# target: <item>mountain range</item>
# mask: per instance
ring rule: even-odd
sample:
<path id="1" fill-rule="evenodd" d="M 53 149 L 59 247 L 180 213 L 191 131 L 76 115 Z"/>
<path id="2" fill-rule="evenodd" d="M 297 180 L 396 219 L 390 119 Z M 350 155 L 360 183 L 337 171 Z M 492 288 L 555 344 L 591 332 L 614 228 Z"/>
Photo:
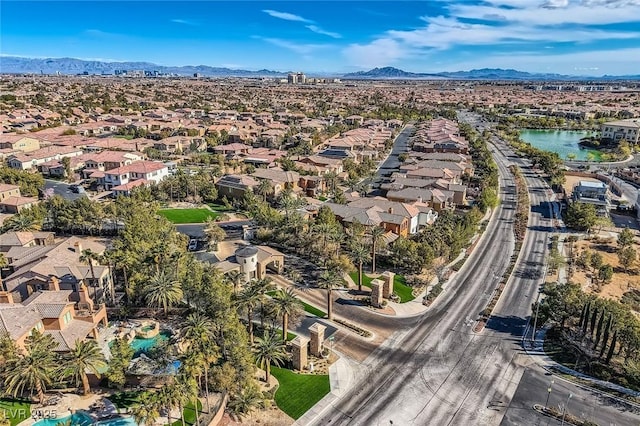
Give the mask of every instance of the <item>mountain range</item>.
<path id="1" fill-rule="evenodd" d="M 10 56 L 0 56 L 0 73 L 13 74 L 54 74 L 58 73 L 70 75 L 87 73 L 93 75 L 98 74 L 113 74 L 118 70 L 132 71 L 136 70 L 157 71 L 164 74 L 171 74 L 191 76 L 197 73 L 203 76 L 216 77 L 284 77 L 289 73 L 264 69 L 256 71 L 203 65 L 191 66 L 163 66 L 147 62 L 111 62 L 95 60 L 84 60 L 72 58 L 29 58 Z M 618 76 L 610 76 L 606 75 L 598 77 L 525 72 L 511 69 L 494 69 L 486 68 L 467 71 L 428 73 L 414 73 L 391 67 L 384 67 L 340 75 L 334 74 L 328 76 L 356 80 L 414 79 L 419 80 L 508 80 L 528 81 L 573 80 L 598 81 L 625 80 L 640 80 L 640 75 Z"/>
<path id="2" fill-rule="evenodd" d="M 540 81 L 547 80 L 587 80 L 591 81 L 600 80 L 640 80 L 640 75 L 618 76 L 610 76 L 606 75 L 598 77 L 586 76 L 565 75 L 549 73 L 532 73 L 509 69 L 491 68 L 475 69 L 468 71 L 445 72 L 433 73 L 414 73 L 391 67 L 385 67 L 381 68 L 375 68 L 368 71 L 361 71 L 342 75 L 346 79 L 442 79 L 465 80 L 518 80 L 527 81 L 536 80 Z"/>

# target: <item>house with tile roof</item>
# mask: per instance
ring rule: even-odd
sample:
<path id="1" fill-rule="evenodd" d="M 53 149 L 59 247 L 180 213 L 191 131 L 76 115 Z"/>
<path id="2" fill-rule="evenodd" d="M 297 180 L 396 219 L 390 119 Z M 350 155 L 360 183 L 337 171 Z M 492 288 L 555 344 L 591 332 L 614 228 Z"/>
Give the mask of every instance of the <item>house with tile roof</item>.
<path id="1" fill-rule="evenodd" d="M 104 305 L 97 305 L 90 299 L 88 289 L 83 283 L 79 286 L 78 291 L 61 290 L 58 279 L 50 276 L 44 288 L 35 292 L 28 298 L 21 303 L 14 300 L 12 293 L 5 291 L 0 291 L 0 334 L 6 333 L 20 348 L 24 348 L 26 339 L 36 331 L 43 334 L 52 336 L 57 345 L 54 351 L 65 352 L 73 350 L 76 346 L 76 342 L 85 340 L 89 338 L 98 339 L 99 329 L 107 327 L 107 313 Z"/>
<path id="2" fill-rule="evenodd" d="M 77 292 L 81 283 L 85 284 L 89 287 L 91 295 L 96 301 L 102 301 L 108 298 L 113 298 L 113 284 L 108 267 L 94 263 L 93 268 L 94 279 L 90 266 L 79 259 L 84 249 L 88 249 L 97 254 L 102 254 L 108 245 L 102 240 L 83 238 L 74 236 L 52 245 L 41 245 L 11 246 L 4 254 L 8 264 L 6 277 L 4 279 L 5 288 L 12 294 L 13 299 L 19 301 L 24 300 L 39 290 L 46 289 L 50 277 L 56 277 L 59 281 L 60 289 Z"/>

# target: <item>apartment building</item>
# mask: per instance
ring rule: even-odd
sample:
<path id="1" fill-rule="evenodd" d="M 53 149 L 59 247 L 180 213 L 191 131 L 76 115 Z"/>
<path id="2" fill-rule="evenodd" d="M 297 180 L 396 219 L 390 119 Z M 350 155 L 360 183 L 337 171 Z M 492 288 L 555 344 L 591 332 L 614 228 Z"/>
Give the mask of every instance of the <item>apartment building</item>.
<path id="1" fill-rule="evenodd" d="M 636 145 L 640 142 L 640 118 L 631 118 L 633 119 L 622 120 L 603 123 L 601 126 L 601 139 L 618 142 L 623 139 L 627 141 L 631 144 Z"/>

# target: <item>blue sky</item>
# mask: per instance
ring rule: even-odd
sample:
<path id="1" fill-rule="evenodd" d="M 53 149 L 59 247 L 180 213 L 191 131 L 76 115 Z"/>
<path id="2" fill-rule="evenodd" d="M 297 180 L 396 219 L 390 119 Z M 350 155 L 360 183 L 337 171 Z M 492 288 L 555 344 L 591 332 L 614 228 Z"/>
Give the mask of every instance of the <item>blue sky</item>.
<path id="1" fill-rule="evenodd" d="M 393 66 L 415 72 L 453 71 L 489 67 L 513 68 L 525 71 L 588 75 L 640 73 L 640 0 L 522 0 L 338 1 L 286 1 L 274 2 L 230 1 L 102 1 L 39 2 L 2 0 L 0 15 L 0 54 L 30 57 L 69 57 L 115 61 L 146 61 L 164 65 L 206 65 L 248 69 L 298 70 L 313 73 L 365 70 L 378 66 Z"/>

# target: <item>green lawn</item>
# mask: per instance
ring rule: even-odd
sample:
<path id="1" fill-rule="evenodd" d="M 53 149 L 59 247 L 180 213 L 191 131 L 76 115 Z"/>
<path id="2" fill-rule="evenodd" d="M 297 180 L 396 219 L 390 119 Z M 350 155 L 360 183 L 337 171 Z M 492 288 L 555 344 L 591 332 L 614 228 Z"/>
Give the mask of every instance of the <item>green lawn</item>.
<path id="1" fill-rule="evenodd" d="M 325 317 L 327 314 L 323 311 L 303 301 L 300 301 L 303 306 L 305 311 L 311 314 L 321 318 Z M 275 295 L 277 291 L 276 290 L 267 292 L 267 296 L 268 295 L 272 297 L 275 296 Z"/>
<path id="2" fill-rule="evenodd" d="M 30 403 L 22 401 L 13 400 L 9 399 L 0 399 L 0 420 L 5 419 L 10 421 L 10 426 L 14 426 L 27 419 L 31 417 Z"/>
<path id="3" fill-rule="evenodd" d="M 196 415 L 195 408 L 192 402 L 189 402 L 183 410 L 185 422 L 186 425 L 194 425 L 196 422 Z M 182 426 L 182 422 L 180 418 L 171 424 L 171 426 Z M 198 411 L 202 412 L 202 404 L 198 399 Z"/>
<path id="4" fill-rule="evenodd" d="M 191 209 L 162 209 L 157 212 L 173 223 L 179 224 L 194 223 L 203 223 L 210 217 L 214 220 L 218 215 L 218 214 L 207 209 L 203 208 L 195 208 Z"/>
<path id="5" fill-rule="evenodd" d="M 394 291 L 400 298 L 400 303 L 405 303 L 414 300 L 415 298 L 412 293 L 412 288 L 406 284 L 405 277 L 401 275 L 394 275 Z"/>
<path id="6" fill-rule="evenodd" d="M 299 418 L 314 405 L 330 392 L 330 383 L 328 375 L 309 375 L 297 374 L 289 370 L 276 367 L 271 367 L 271 373 L 279 380 L 279 386 L 275 396 L 275 401 L 278 407 L 292 418 L 297 420 Z"/>
<path id="7" fill-rule="evenodd" d="M 219 212 L 228 212 L 233 211 L 233 207 L 228 207 L 223 204 L 215 203 L 207 203 L 208 206 L 213 210 Z"/>
<path id="8" fill-rule="evenodd" d="M 363 270 L 362 281 L 363 286 L 365 286 L 370 288 L 371 286 L 371 281 L 374 279 L 369 277 L 364 272 Z M 357 286 L 359 281 L 358 280 L 358 273 L 356 270 L 355 272 L 351 272 L 349 275 L 353 281 L 356 285 Z"/>
<path id="9" fill-rule="evenodd" d="M 400 299 L 400 303 L 405 303 L 415 299 L 415 298 L 412 294 L 412 288 L 406 285 L 405 277 L 401 275 L 394 275 L 394 292 Z M 363 273 L 362 281 L 364 286 L 371 288 L 371 281 L 374 279 L 369 277 Z M 358 285 L 358 272 L 356 271 L 349 274 L 349 275 L 354 282 Z"/>
<path id="10" fill-rule="evenodd" d="M 304 305 L 304 310 L 309 313 L 318 317 L 322 318 L 326 316 L 325 312 L 315 307 L 304 302 L 300 302 Z"/>

